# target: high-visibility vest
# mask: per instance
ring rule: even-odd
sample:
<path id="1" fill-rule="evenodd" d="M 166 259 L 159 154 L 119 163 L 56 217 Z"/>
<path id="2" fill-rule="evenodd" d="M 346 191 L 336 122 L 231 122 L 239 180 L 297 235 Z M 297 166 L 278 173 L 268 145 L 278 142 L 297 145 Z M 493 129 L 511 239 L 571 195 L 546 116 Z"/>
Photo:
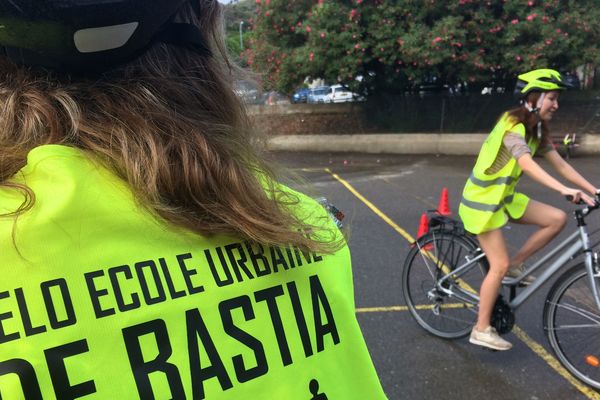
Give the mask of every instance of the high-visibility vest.
<path id="1" fill-rule="evenodd" d="M 516 159 L 512 158 L 497 172 L 491 173 L 488 170 L 494 162 L 501 148 L 504 136 L 506 132 L 516 133 L 525 138 L 525 128 L 523 124 L 517 123 L 506 114 L 504 114 L 484 142 L 471 175 L 466 182 L 459 207 L 459 215 L 467 231 L 477 234 L 499 228 L 508 222 L 507 212 L 513 220 L 520 218 L 525 211 L 529 198 L 523 194 L 515 191 L 516 186 L 522 173 Z M 528 144 L 533 154 L 539 145 L 536 140 L 530 140 Z"/>
<path id="2" fill-rule="evenodd" d="M 386 399 L 383 392 L 356 319 L 349 249 L 345 247 L 330 256 L 291 248 L 253 245 L 239 238 L 223 236 L 204 237 L 168 224 L 148 213 L 136 203 L 127 185 L 80 150 L 58 145 L 45 145 L 31 150 L 26 165 L 13 179 L 25 184 L 35 192 L 35 206 L 16 218 L 0 217 L 0 397 L 4 399 L 205 399 Z M 295 210 L 306 222 L 326 225 L 340 234 L 324 209 L 313 200 L 285 188 L 301 199 Z M 10 188 L 0 188 L 0 215 L 15 210 L 23 201 L 23 192 Z"/>

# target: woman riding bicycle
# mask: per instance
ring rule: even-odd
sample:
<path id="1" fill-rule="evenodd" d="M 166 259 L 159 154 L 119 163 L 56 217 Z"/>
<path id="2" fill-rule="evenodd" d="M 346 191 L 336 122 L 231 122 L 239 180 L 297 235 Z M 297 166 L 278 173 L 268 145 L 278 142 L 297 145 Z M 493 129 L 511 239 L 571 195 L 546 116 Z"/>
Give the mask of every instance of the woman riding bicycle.
<path id="1" fill-rule="evenodd" d="M 538 69 L 519 75 L 515 91 L 520 100 L 520 106 L 504 113 L 483 144 L 472 173 L 466 183 L 459 209 L 459 214 L 467 231 L 476 234 L 481 247 L 489 262 L 490 269 L 481 285 L 478 319 L 471 333 L 469 342 L 498 350 L 509 350 L 513 345 L 500 337 L 490 323 L 492 310 L 504 277 L 519 277 L 525 270 L 524 261 L 552 240 L 566 224 L 567 216 L 563 211 L 551 206 L 531 199 L 515 190 L 517 184 L 523 172 L 539 183 L 571 198 L 574 203 L 582 200 L 590 205 L 594 204 L 593 196 L 598 190 L 582 176 L 558 154 L 551 141 L 548 125 L 558 107 L 559 92 L 567 88 L 559 72 L 551 69 Z M 539 227 L 513 257 L 509 256 L 501 228 L 509 221 Z M 543 155 L 552 167 L 564 178 L 581 189 L 567 187 L 547 173 L 532 157 L 536 152 Z M 520 282 L 528 285 L 534 277 L 528 277 Z"/>

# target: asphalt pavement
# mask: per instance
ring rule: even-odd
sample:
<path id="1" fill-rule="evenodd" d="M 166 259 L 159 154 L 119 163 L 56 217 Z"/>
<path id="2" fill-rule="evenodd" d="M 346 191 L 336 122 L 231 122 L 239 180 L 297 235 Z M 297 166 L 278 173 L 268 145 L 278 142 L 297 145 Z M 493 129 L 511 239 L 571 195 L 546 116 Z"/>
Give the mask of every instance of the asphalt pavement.
<path id="1" fill-rule="evenodd" d="M 561 368 L 548 345 L 542 326 L 542 310 L 545 297 L 553 281 L 547 283 L 517 311 L 515 330 L 505 337 L 515 345 L 511 351 L 492 352 L 470 344 L 467 339 L 445 340 L 431 336 L 418 326 L 406 310 L 401 291 L 401 275 L 403 262 L 410 248 L 409 239 L 416 235 L 420 216 L 425 210 L 437 208 L 442 189 L 448 187 L 451 211 L 456 215 L 459 196 L 474 162 L 474 156 L 395 155 L 323 152 L 318 153 L 280 152 L 274 155 L 283 164 L 306 179 L 305 183 L 292 184 L 313 196 L 324 195 L 345 213 L 350 232 L 349 243 L 352 254 L 357 316 L 384 389 L 390 399 L 459 399 L 514 400 L 600 399 L 600 394 L 580 383 Z M 531 197 L 567 210 L 575 209 L 557 194 L 524 177 L 518 187 Z M 570 162 L 584 175 L 600 187 L 600 174 L 597 157 L 574 157 Z M 509 248 L 514 252 L 533 230 L 527 227 L 510 225 L 504 228 Z M 600 227 L 598 216 L 591 216 L 590 231 Z M 570 221 L 561 238 L 575 228 L 574 221 Z"/>

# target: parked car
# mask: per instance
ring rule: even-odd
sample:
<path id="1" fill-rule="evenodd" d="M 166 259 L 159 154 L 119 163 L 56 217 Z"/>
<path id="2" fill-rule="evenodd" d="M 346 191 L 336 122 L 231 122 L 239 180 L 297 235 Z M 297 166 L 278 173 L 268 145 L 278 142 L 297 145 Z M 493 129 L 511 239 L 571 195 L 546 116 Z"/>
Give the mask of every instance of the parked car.
<path id="1" fill-rule="evenodd" d="M 352 92 L 344 86 L 338 84 L 330 87 L 329 91 L 325 99 L 325 102 L 330 103 L 338 103 L 345 102 L 360 101 L 364 100 L 364 97 Z"/>
<path id="2" fill-rule="evenodd" d="M 307 102 L 310 103 L 325 103 L 325 100 L 329 92 L 330 87 L 328 86 L 320 86 L 322 87 L 313 88 L 310 92 L 307 97 Z"/>
<path id="3" fill-rule="evenodd" d="M 295 104 L 300 103 L 307 103 L 308 99 L 307 100 L 309 92 L 310 94 L 310 89 L 306 88 L 303 88 L 299 89 L 292 95 L 291 102 Z"/>

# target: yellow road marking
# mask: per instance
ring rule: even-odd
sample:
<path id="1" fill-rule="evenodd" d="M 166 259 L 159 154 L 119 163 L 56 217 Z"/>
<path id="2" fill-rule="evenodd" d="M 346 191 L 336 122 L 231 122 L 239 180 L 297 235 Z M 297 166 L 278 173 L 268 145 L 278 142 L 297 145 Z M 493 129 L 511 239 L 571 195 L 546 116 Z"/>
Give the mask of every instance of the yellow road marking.
<path id="1" fill-rule="evenodd" d="M 544 349 L 541 345 L 536 342 L 519 327 L 515 326 L 513 329 L 513 333 L 533 351 L 537 354 L 553 369 L 575 387 L 589 399 L 600 400 L 600 394 L 579 381 L 574 377 L 561 365 L 559 361 Z"/>
<path id="2" fill-rule="evenodd" d="M 366 205 L 377 215 L 381 218 L 387 223 L 410 243 L 412 243 L 416 240 L 381 211 L 374 205 L 355 189 L 346 181 L 336 174 L 332 172 L 329 168 L 325 168 L 325 171 L 329 173 L 344 186 L 354 195 Z"/>
<path id="3" fill-rule="evenodd" d="M 343 185 L 353 194 L 373 211 L 377 215 L 385 221 L 389 225 L 401 235 L 410 243 L 414 243 L 415 239 L 392 220 L 361 194 L 351 185 L 346 181 L 336 174 L 332 172 L 329 168 L 325 168 L 325 171 L 330 174 Z M 434 255 L 427 251 L 424 251 L 425 255 L 431 259 L 436 263 L 438 262 Z M 449 270 L 448 266 L 443 265 L 443 268 L 447 274 Z M 476 293 L 477 291 L 471 288 L 467 285 L 467 289 L 472 291 L 472 292 Z"/>
<path id="4" fill-rule="evenodd" d="M 390 306 L 388 307 L 375 307 L 357 308 L 356 311 L 358 313 L 379 312 L 402 311 L 408 311 L 408 306 Z M 452 308 L 465 308 L 465 305 L 461 303 L 454 304 L 447 304 L 441 305 L 441 309 L 447 308 L 445 309 Z M 415 307 L 419 310 L 433 309 L 434 305 L 418 305 Z"/>
<path id="5" fill-rule="evenodd" d="M 356 311 L 358 313 L 379 312 L 400 311 L 408 311 L 408 307 L 406 306 L 392 306 L 388 307 L 377 307 L 357 308 Z"/>
<path id="6" fill-rule="evenodd" d="M 300 168 L 299 170 L 303 172 L 323 172 L 323 168 Z"/>
<path id="7" fill-rule="evenodd" d="M 520 328 L 515 325 L 512 332 L 527 346 L 561 376 L 564 378 L 578 390 L 589 399 L 596 400 L 600 400 L 600 394 L 577 380 L 561 365 L 559 361 L 544 349 L 540 344 L 536 342 Z M 338 175 L 333 172 L 328 168 L 324 170 L 330 174 L 377 215 L 401 235 L 411 244 L 416 240 L 392 220 L 361 194 L 352 186 Z M 357 308 L 357 312 L 373 312 L 406 311 L 409 309 L 405 306 L 393 306 L 389 307 Z M 418 309 L 425 309 L 432 306 L 417 306 Z"/>

